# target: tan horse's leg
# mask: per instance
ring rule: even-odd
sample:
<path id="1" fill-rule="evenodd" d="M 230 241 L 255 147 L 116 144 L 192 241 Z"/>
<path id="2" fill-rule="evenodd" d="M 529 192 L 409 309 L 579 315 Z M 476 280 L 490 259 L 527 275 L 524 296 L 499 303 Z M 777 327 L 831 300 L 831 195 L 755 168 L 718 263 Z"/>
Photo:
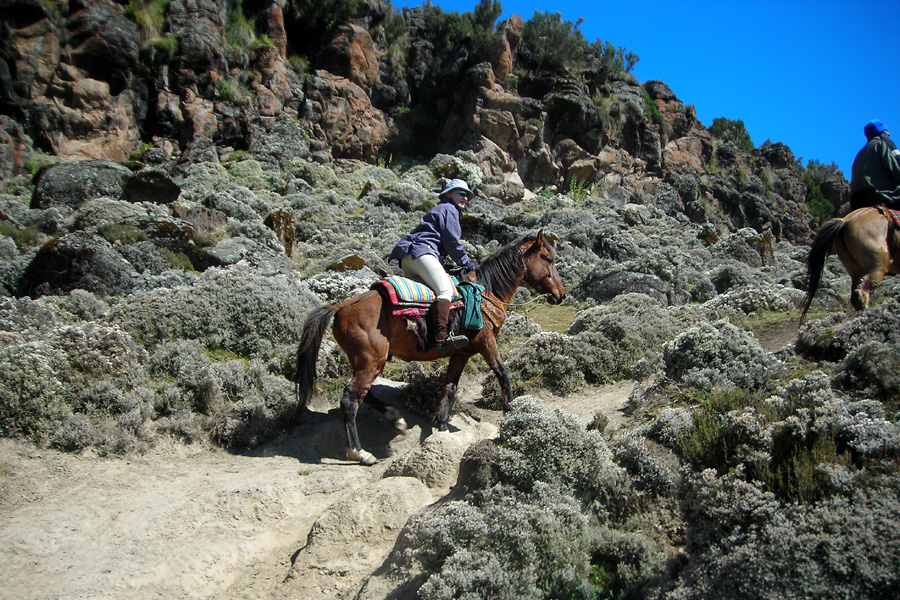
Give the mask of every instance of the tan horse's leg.
<path id="1" fill-rule="evenodd" d="M 854 305 L 854 308 L 859 311 L 867 309 L 870 302 L 871 292 L 879 286 L 883 280 L 885 275 L 886 269 L 880 268 L 871 272 L 864 277 L 861 285 L 858 290 L 858 296 L 856 299 L 859 306 Z"/>
<path id="2" fill-rule="evenodd" d="M 837 245 L 838 255 L 840 261 L 851 278 L 851 285 L 850 302 L 855 311 L 862 311 L 868 306 L 869 292 L 870 287 L 864 291 L 862 288 L 864 281 L 867 281 L 866 268 L 856 260 L 855 256 L 850 253 L 843 244 Z"/>

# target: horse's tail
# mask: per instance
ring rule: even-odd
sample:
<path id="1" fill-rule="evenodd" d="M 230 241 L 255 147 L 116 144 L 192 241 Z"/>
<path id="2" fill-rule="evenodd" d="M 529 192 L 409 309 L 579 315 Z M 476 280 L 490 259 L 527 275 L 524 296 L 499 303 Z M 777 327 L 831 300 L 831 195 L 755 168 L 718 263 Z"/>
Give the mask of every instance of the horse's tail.
<path id="1" fill-rule="evenodd" d="M 808 289 L 799 323 L 803 325 L 805 319 L 821 280 L 826 258 L 832 250 L 835 241 L 841 233 L 845 224 L 844 220 L 840 218 L 835 218 L 826 222 L 817 233 L 806 258 L 807 270 Z"/>
<path id="2" fill-rule="evenodd" d="M 296 372 L 296 390 L 300 406 L 305 408 L 312 393 L 316 376 L 316 367 L 319 351 L 324 335 L 336 312 L 332 306 L 325 305 L 315 309 L 310 312 L 303 327 L 302 334 L 297 353 Z"/>

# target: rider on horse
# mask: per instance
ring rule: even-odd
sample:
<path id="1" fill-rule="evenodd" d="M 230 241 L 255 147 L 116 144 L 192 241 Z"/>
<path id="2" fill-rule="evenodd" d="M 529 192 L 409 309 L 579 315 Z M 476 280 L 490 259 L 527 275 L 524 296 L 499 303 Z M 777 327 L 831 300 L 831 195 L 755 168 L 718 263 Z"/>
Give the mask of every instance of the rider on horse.
<path id="1" fill-rule="evenodd" d="M 851 172 L 850 199 L 851 209 L 882 204 L 893 209 L 900 209 L 900 151 L 890 138 L 889 132 L 881 121 L 873 120 L 865 124 L 864 131 L 868 142 L 858 153 L 853 163 Z"/>
<path id="2" fill-rule="evenodd" d="M 460 266 L 471 272 L 474 268 L 461 242 L 460 216 L 473 192 L 463 179 L 451 179 L 439 194 L 440 202 L 421 218 L 420 223 L 414 230 L 403 237 L 390 254 L 389 260 L 399 260 L 405 277 L 410 278 L 418 277 L 436 293 L 438 299 L 432 304 L 436 330 L 435 339 L 435 351 L 440 355 L 467 345 L 469 339 L 462 335 L 450 336 L 448 322 L 454 287 L 450 278 L 442 266 L 441 258 L 448 255 Z"/>

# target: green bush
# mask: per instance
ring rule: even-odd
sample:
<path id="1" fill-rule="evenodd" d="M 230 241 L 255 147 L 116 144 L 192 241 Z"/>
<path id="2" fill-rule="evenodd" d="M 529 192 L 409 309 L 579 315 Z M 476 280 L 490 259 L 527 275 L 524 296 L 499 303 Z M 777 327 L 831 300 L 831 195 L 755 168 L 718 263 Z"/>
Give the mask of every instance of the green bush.
<path id="1" fill-rule="evenodd" d="M 601 68 L 607 69 L 611 72 L 625 72 L 630 73 L 640 60 L 639 56 L 633 52 L 629 51 L 623 46 L 616 48 L 608 41 L 604 42 L 598 39 L 591 43 L 589 50 L 593 55 Z"/>
<path id="2" fill-rule="evenodd" d="M 737 473 L 717 477 L 711 470 L 692 476 L 685 488 L 682 504 L 688 529 L 684 567 L 659 592 L 657 597 L 675 597 L 690 600 L 705 598 L 740 599 L 745 598 L 790 599 L 888 598 L 900 585 L 900 537 L 894 524 L 895 516 L 900 508 L 896 491 L 899 482 L 896 475 L 889 478 L 858 479 L 847 494 L 812 503 L 783 505 L 773 496 L 752 483 L 742 481 Z M 784 568 L 773 569 L 776 564 Z"/>
<path id="3" fill-rule="evenodd" d="M 124 9 L 125 16 L 134 22 L 140 28 L 143 39 L 151 39 L 158 36 L 165 26 L 165 15 L 169 4 L 169 0 L 129 0 Z"/>
<path id="4" fill-rule="evenodd" d="M 843 175 L 836 164 L 827 165 L 815 160 L 810 160 L 805 168 L 799 168 L 802 179 L 807 191 L 806 200 L 810 210 L 820 221 L 824 221 L 834 216 L 837 207 L 823 195 L 822 186 L 826 181 L 835 179 L 839 180 L 843 179 Z"/>
<path id="5" fill-rule="evenodd" d="M 21 253 L 37 246 L 41 243 L 43 236 L 33 224 L 24 228 L 19 228 L 7 223 L 0 223 L 0 235 L 5 235 L 12 239 Z"/>
<path id="6" fill-rule="evenodd" d="M 425 576 L 414 580 L 419 596 L 429 599 L 472 598 L 581 598 L 618 597 L 645 584 L 663 571 L 662 557 L 649 539 L 638 533 L 628 533 L 602 527 L 601 520 L 626 516 L 631 496 L 624 472 L 613 463 L 601 433 L 584 429 L 574 416 L 545 408 L 535 398 L 519 398 L 501 428 L 497 443 L 484 442 L 469 449 L 463 461 L 470 473 L 461 479 L 465 496 L 433 507 L 411 518 L 388 564 L 401 578 L 420 570 Z"/>
<path id="7" fill-rule="evenodd" d="M 45 154 L 41 151 L 37 151 L 29 157 L 25 164 L 25 169 L 29 174 L 33 175 L 43 168 L 60 163 L 61 161 L 58 157 Z"/>
<path id="8" fill-rule="evenodd" d="M 517 51 L 525 65 L 540 70 L 558 71 L 565 70 L 575 71 L 583 65 L 588 45 L 579 28 L 580 23 L 574 24 L 570 21 L 564 20 L 559 12 L 553 13 L 536 11 L 532 17 L 525 22 L 521 41 Z"/>
<path id="9" fill-rule="evenodd" d="M 256 24 L 245 16 L 243 12 L 242 0 L 237 0 L 235 7 L 229 15 L 224 28 L 223 35 L 225 42 L 232 48 L 251 51 L 271 47 L 273 45 L 266 35 L 259 35 L 256 29 Z"/>
<path id="10" fill-rule="evenodd" d="M 713 323 L 702 323 L 681 334 L 663 347 L 664 374 L 670 379 L 708 390 L 721 386 L 755 389 L 763 388 L 785 369 L 783 363 L 771 354 L 762 349 L 752 334 L 725 321 Z"/>
<path id="11" fill-rule="evenodd" d="M 537 483 L 531 492 L 522 492 L 511 487 L 500 485 L 466 501 L 453 501 L 432 512 L 412 518 L 406 532 L 407 558 L 423 565 L 431 574 L 417 592 L 425 600 L 448 600 L 455 598 L 539 599 L 551 597 L 592 598 L 595 593 L 590 581 L 592 571 L 590 559 L 598 532 L 595 524 L 583 513 L 574 499 L 545 484 Z"/>
<path id="12" fill-rule="evenodd" d="M 711 135 L 724 141 L 733 143 L 739 148 L 745 151 L 750 151 L 754 149 L 754 145 L 743 121 L 730 119 L 723 117 L 714 119 L 709 129 Z"/>
<path id="13" fill-rule="evenodd" d="M 147 41 L 147 46 L 154 49 L 158 53 L 156 60 L 160 59 L 166 62 L 171 62 L 178 53 L 179 47 L 178 41 L 176 37 L 170 34 L 154 37 Z"/>

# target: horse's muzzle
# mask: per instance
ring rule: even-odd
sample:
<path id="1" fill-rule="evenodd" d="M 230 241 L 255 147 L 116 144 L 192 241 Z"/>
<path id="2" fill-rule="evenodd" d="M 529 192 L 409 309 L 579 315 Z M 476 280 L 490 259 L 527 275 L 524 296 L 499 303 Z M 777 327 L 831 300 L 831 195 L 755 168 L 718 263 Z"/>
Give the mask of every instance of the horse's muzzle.
<path id="1" fill-rule="evenodd" d="M 555 293 L 549 293 L 546 295 L 548 302 L 552 305 L 556 305 L 562 303 L 565 298 L 566 294 L 562 293 L 558 298 Z"/>

